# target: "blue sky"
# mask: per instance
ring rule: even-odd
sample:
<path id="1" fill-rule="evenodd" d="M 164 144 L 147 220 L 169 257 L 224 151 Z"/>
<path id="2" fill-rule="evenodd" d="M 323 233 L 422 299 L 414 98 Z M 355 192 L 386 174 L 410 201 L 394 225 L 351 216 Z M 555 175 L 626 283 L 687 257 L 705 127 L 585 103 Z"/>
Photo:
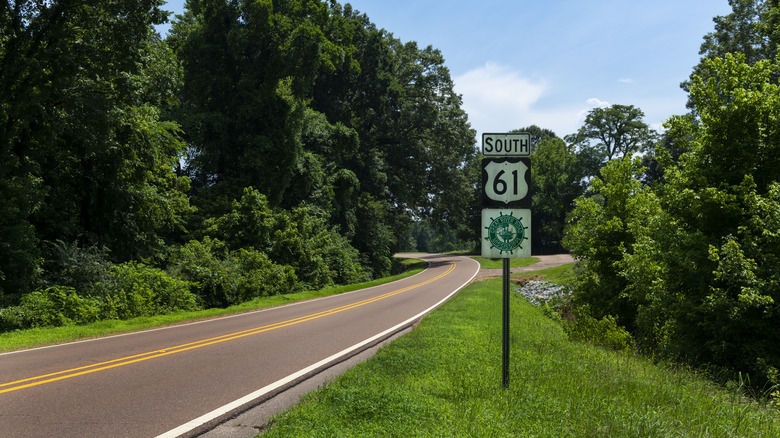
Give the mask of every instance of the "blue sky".
<path id="1" fill-rule="evenodd" d="M 442 51 L 473 128 L 479 133 L 508 131 L 535 124 L 553 131 L 561 137 L 576 132 L 590 108 L 615 104 L 634 105 L 646 112 L 645 122 L 656 128 L 672 115 L 685 113 L 686 95 L 678 86 L 687 79 L 699 58 L 698 52 L 704 35 L 714 30 L 713 17 L 732 12 L 727 0 L 464 0 L 435 1 L 429 0 L 353 0 L 347 3 L 402 41 L 415 41 L 422 47 L 430 45 Z M 180 14 L 184 0 L 171 0 L 164 8 Z"/>

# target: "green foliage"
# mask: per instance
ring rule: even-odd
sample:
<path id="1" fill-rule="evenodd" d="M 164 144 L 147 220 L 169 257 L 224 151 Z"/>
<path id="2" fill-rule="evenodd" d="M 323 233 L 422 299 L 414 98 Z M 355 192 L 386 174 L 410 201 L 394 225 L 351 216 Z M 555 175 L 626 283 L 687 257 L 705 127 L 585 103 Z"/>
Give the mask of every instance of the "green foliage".
<path id="1" fill-rule="evenodd" d="M 580 199 L 566 240 L 573 253 L 583 260 L 576 297 L 589 305 L 595 316 L 614 315 L 620 324 L 630 328 L 641 346 L 695 363 L 750 375 L 751 385 L 776 384 L 780 362 L 778 326 L 780 287 L 776 266 L 780 258 L 780 186 L 777 181 L 780 170 L 780 133 L 776 122 L 780 116 L 780 89 L 773 79 L 778 68 L 766 60 L 747 65 L 745 55 L 727 55 L 722 59 L 705 60 L 699 68 L 704 76 L 694 76 L 689 90 L 696 116 L 673 117 L 668 123 L 670 139 L 684 152 L 676 163 L 670 160 L 654 193 L 639 183 L 624 164 L 609 165 L 603 170 L 604 184 L 594 180 L 593 191 L 604 198 Z"/>
<path id="2" fill-rule="evenodd" d="M 78 242 L 81 247 L 107 247 L 113 261 L 155 256 L 164 246 L 163 235 L 179 231 L 189 207 L 184 191 L 189 183 L 172 172 L 184 147 L 177 124 L 166 120 L 165 114 L 173 104 L 181 74 L 174 56 L 154 34 L 151 26 L 163 22 L 162 0 L 109 0 L 87 4 L 66 0 L 46 2 L 23 0 L 3 5 L 0 24 L 0 168 L 0 289 L 16 295 L 35 289 L 46 253 L 45 242 Z"/>
<path id="3" fill-rule="evenodd" d="M 102 282 L 107 280 L 111 264 L 108 260 L 108 251 L 104 248 L 92 247 L 84 248 L 79 246 L 77 242 L 66 243 L 59 241 L 49 245 L 45 268 L 45 284 L 49 286 L 61 285 L 71 287 L 83 294 L 90 290 L 95 283 Z"/>
<path id="4" fill-rule="evenodd" d="M 639 152 L 645 151 L 652 142 L 654 135 L 646 123 L 642 121 L 644 115 L 643 111 L 631 105 L 619 105 L 615 104 L 608 108 L 594 108 L 587 115 L 584 123 L 577 135 L 579 139 L 595 141 L 594 148 L 598 155 L 609 161 L 615 158 L 624 157 Z"/>
<path id="5" fill-rule="evenodd" d="M 317 289 L 336 283 L 344 284 L 363 281 L 366 277 L 359 260 L 359 253 L 349 244 L 348 240 L 333 229 L 328 229 L 326 222 L 315 208 L 299 207 L 290 210 L 271 210 L 264 195 L 251 188 L 246 188 L 240 201 L 235 201 L 231 212 L 209 221 L 206 233 L 225 242 L 228 248 L 235 251 L 240 248 L 253 249 L 267 254 L 274 262 L 294 268 L 298 278 L 310 287 Z"/>
<path id="6" fill-rule="evenodd" d="M 564 320 L 563 325 L 564 330 L 571 340 L 583 341 L 614 350 L 622 351 L 631 350 L 634 345 L 633 337 L 626 329 L 618 325 L 616 318 L 611 315 L 607 315 L 599 319 L 594 318 L 589 312 L 587 306 L 577 308 L 572 316 L 572 320 Z"/>
<path id="7" fill-rule="evenodd" d="M 364 272 L 377 277 L 388 273 L 397 239 L 406 232 L 414 219 L 429 218 L 439 227 L 458 231 L 469 229 L 471 203 L 475 197 L 473 175 L 464 168 L 475 155 L 473 134 L 439 50 L 398 41 L 346 5 L 309 0 L 281 2 L 236 2 L 228 3 L 190 2 L 184 16 L 175 23 L 168 41 L 183 62 L 185 79 L 182 95 L 182 110 L 177 113 L 191 148 L 186 171 L 193 179 L 192 200 L 205 220 L 231 214 L 233 200 L 239 198 L 246 187 L 253 187 L 264 196 L 277 221 L 266 226 L 268 241 L 252 245 L 275 261 L 295 267 L 301 280 L 314 286 L 360 278 Z M 302 246 L 302 240 L 322 241 L 327 247 L 322 255 Z M 324 260 L 349 260 L 346 265 L 333 268 L 323 265 Z M 227 235 L 210 232 L 235 250 L 236 246 Z M 354 265 L 351 247 L 359 250 L 362 268 Z M 289 217 L 276 210 L 281 206 Z"/>
<path id="8" fill-rule="evenodd" d="M 278 205 L 285 190 L 290 184 L 302 146 L 299 137 L 304 115 L 304 98 L 322 64 L 328 62 L 330 44 L 321 33 L 328 19 L 326 4 L 313 0 L 299 0 L 277 3 L 262 1 L 226 2 L 191 1 L 182 19 L 174 23 L 169 41 L 183 63 L 185 78 L 182 94 L 183 106 L 179 116 L 187 138 L 195 153 L 190 165 L 197 193 L 207 199 L 197 199 L 198 205 L 209 205 L 209 198 L 219 197 L 238 198 L 243 187 L 254 186 L 270 198 L 272 205 Z M 209 213 L 224 213 L 218 210 Z"/>
<path id="9" fill-rule="evenodd" d="M 241 248 L 234 256 L 234 262 L 237 269 L 241 274 L 238 279 L 237 287 L 239 294 L 236 303 L 246 302 L 257 298 L 285 294 L 290 294 L 299 291 L 301 287 L 298 282 L 295 270 L 289 266 L 274 263 L 263 253 L 249 249 Z"/>
<path id="10" fill-rule="evenodd" d="M 192 283 L 195 293 L 206 307 L 225 307 L 247 301 L 259 297 L 300 291 L 301 286 L 293 269 L 289 266 L 274 263 L 264 254 L 252 249 L 241 249 L 231 252 L 224 243 L 206 236 L 202 241 L 192 240 L 171 255 L 169 270 L 173 275 Z"/>
<path id="11" fill-rule="evenodd" d="M 0 8 L 0 199 L 0 306 L 20 304 L 20 296 L 45 287 L 71 287 L 80 299 L 112 299 L 111 318 L 165 311 L 168 302 L 177 303 L 180 285 L 172 286 L 143 264 L 165 267 L 190 282 L 204 305 L 224 306 L 260 296 L 360 281 L 389 273 L 397 240 L 415 219 L 425 219 L 461 238 L 468 229 L 475 199 L 474 136 L 439 50 L 397 40 L 348 6 L 316 0 L 266 1 L 188 1 L 185 13 L 175 21 L 169 37 L 162 42 L 152 26 L 166 21 L 162 0 L 84 2 L 21 0 Z"/>
<path id="12" fill-rule="evenodd" d="M 29 291 L 33 283 L 37 280 L 37 276 L 41 263 L 37 237 L 34 226 L 29 222 L 29 217 L 40 205 L 38 194 L 40 190 L 40 180 L 30 175 L 5 177 L 3 170 L 8 164 L 0 162 L 0 307 L 5 302 L 4 295 L 16 296 Z"/>
<path id="13" fill-rule="evenodd" d="M 555 250 L 560 249 L 564 230 L 566 217 L 574 207 L 574 200 L 584 193 L 585 188 L 582 182 L 586 175 L 577 154 L 567 146 L 563 140 L 556 138 L 539 141 L 531 155 L 532 164 L 531 169 L 532 217 L 532 246 L 538 253 L 546 249 Z"/>
<path id="14" fill-rule="evenodd" d="M 629 284 L 622 273 L 622 267 L 625 255 L 634 253 L 635 233 L 647 224 L 648 217 L 653 217 L 659 208 L 656 196 L 637 179 L 643 170 L 638 159 L 625 158 L 611 161 L 601 171 L 603 178 L 592 179 L 588 197 L 579 198 L 571 215 L 564 239 L 564 244 L 571 252 L 574 257 L 582 261 L 578 268 L 578 277 L 574 299 L 590 306 L 595 317 L 599 318 L 609 315 L 615 315 L 622 325 L 632 326 L 641 297 L 629 293 Z"/>
<path id="15" fill-rule="evenodd" d="M 182 310 L 195 310 L 199 308 L 197 297 L 190 292 L 190 283 L 172 277 L 161 270 L 136 263 L 126 263 L 119 265 L 112 266 L 106 281 L 95 284 L 90 295 L 100 303 L 100 319 L 128 319 L 139 316 L 149 316 L 170 313 Z"/>
<path id="16" fill-rule="evenodd" d="M 715 30 L 705 36 L 700 48 L 699 54 L 703 56 L 698 65 L 694 67 L 691 79 L 681 84 L 682 88 L 689 92 L 694 76 L 709 78 L 705 65 L 707 60 L 718 58 L 723 58 L 728 54 L 744 54 L 746 64 L 752 65 L 760 61 L 772 61 L 776 59 L 778 44 L 780 40 L 780 4 L 775 0 L 729 0 L 732 11 L 729 15 L 714 17 Z M 688 107 L 695 108 L 695 104 L 689 99 Z"/>
<path id="17" fill-rule="evenodd" d="M 536 125 L 532 125 L 525 128 L 517 129 L 510 132 L 525 133 L 530 134 L 530 148 L 532 153 L 537 150 L 538 145 L 544 141 L 551 141 L 557 139 L 558 137 L 554 132 L 548 129 L 544 129 Z"/>
<path id="18" fill-rule="evenodd" d="M 194 310 L 199 308 L 196 297 L 190 291 L 190 284 L 167 275 L 164 271 L 135 263 L 128 263 L 112 266 L 107 272 L 104 280 L 91 286 L 88 292 L 80 293 L 71 286 L 55 286 L 23 295 L 19 305 L 0 309 L 0 331 L 7 331 L 37 327 L 56 327 L 68 325 L 80 325 L 107 319 L 128 319 L 139 316 L 149 316 L 170 313 L 182 310 Z"/>
<path id="19" fill-rule="evenodd" d="M 458 235 L 448 228 L 443 229 L 438 229 L 432 224 L 430 220 L 414 221 L 408 233 L 401 237 L 399 244 L 399 251 L 405 252 L 447 253 L 457 251 L 470 251 L 474 249 L 473 239 L 469 236 L 464 240 L 460 239 Z"/>
<path id="20" fill-rule="evenodd" d="M 5 331 L 35 327 L 51 327 L 92 322 L 99 319 L 100 307 L 99 302 L 94 299 L 80 296 L 73 288 L 67 287 L 55 286 L 42 291 L 32 292 L 23 296 L 19 305 L 17 306 L 0 309 L 0 330 Z"/>

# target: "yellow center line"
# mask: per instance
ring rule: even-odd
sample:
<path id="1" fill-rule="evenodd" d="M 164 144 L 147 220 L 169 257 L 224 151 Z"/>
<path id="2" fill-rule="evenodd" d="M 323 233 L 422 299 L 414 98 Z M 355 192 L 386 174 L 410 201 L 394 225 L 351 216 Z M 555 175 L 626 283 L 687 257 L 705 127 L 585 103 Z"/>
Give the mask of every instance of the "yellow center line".
<path id="1" fill-rule="evenodd" d="M 449 261 L 449 269 L 435 277 L 420 283 L 375 297 L 316 313 L 268 325 L 179 345 L 89 365 L 1 384 L 0 388 L 0 394 L 84 375 L 144 361 L 211 345 L 294 325 L 332 315 L 385 299 L 433 282 L 439 280 L 453 271 L 456 263 Z"/>

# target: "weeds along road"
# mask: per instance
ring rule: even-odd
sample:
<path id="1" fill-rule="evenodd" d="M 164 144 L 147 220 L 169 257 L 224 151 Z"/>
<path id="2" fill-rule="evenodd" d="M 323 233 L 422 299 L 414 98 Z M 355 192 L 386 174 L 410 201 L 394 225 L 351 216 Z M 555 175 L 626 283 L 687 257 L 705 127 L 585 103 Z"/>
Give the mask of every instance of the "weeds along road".
<path id="1" fill-rule="evenodd" d="M 472 280 L 479 270 L 478 262 L 459 256 L 420 256 L 430 263 L 428 270 L 407 279 L 364 290 L 234 316 L 124 335 L 30 350 L 0 354 L 0 436 L 5 438 L 53 436 L 62 437 L 139 437 L 176 436 L 195 432 L 256 404 L 298 381 L 413 324 Z"/>

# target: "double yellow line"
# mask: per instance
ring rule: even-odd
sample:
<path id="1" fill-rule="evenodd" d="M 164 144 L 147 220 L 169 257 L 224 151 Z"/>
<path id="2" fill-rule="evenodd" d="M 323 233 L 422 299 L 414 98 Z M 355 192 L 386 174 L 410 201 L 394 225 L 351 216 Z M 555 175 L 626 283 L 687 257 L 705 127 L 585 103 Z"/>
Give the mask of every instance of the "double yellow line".
<path id="1" fill-rule="evenodd" d="M 452 272 L 455 267 L 455 262 L 449 262 L 449 269 L 435 277 L 420 283 L 372 298 L 316 313 L 268 325 L 189 343 L 107 361 L 90 365 L 0 384 L 0 394 L 14 391 L 97 372 L 157 358 L 233 340 L 325 317 L 372 303 L 397 295 L 438 280 Z"/>

